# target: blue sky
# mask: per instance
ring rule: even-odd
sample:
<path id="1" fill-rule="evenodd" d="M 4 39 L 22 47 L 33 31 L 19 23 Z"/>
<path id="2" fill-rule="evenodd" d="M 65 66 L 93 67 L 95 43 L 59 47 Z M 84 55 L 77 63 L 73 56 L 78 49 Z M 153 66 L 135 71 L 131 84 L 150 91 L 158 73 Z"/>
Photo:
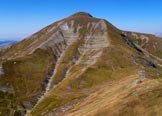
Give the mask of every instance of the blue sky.
<path id="1" fill-rule="evenodd" d="M 144 32 L 149 33 L 162 32 L 162 0 L 0 0 L 0 38 L 7 39 L 14 39 L 16 38 L 21 39 L 26 37 L 46 26 L 58 20 L 68 16 L 76 12 L 81 11 L 89 12 L 91 14 L 96 17 L 104 18 L 120 29 L 133 31 Z"/>

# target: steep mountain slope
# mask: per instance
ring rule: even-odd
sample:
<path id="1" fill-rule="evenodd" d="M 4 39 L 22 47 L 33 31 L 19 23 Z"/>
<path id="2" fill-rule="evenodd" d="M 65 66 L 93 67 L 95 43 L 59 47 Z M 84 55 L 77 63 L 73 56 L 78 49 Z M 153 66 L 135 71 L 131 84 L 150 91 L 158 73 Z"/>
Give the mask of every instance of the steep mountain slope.
<path id="1" fill-rule="evenodd" d="M 131 32 L 121 31 L 105 20 L 92 17 L 89 13 L 80 12 L 48 26 L 33 35 L 14 45 L 1 54 L 0 59 L 1 66 L 0 67 L 0 100 L 2 105 L 0 107 L 0 115 L 5 116 L 19 116 L 23 115 L 30 116 L 58 116 L 62 115 L 77 116 L 87 116 L 92 115 L 96 116 L 105 115 L 141 115 L 145 112 L 150 111 L 145 115 L 161 115 L 162 104 L 158 103 L 162 98 L 161 94 L 161 79 L 162 71 L 161 67 L 162 63 L 161 56 L 162 49 L 157 46 L 162 44 L 162 40 L 153 35 Z"/>

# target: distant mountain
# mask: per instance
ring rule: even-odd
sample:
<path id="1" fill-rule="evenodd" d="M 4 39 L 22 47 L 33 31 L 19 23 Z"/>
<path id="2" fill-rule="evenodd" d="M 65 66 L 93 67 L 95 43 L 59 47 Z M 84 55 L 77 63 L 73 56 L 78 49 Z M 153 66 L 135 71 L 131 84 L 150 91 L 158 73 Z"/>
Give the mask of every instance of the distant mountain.
<path id="1" fill-rule="evenodd" d="M 162 33 L 160 32 L 158 32 L 154 34 L 158 37 L 162 37 Z"/>
<path id="2" fill-rule="evenodd" d="M 17 43 L 17 41 L 13 40 L 0 40 L 0 47 L 4 46 L 8 45 L 6 46 L 11 45 Z"/>

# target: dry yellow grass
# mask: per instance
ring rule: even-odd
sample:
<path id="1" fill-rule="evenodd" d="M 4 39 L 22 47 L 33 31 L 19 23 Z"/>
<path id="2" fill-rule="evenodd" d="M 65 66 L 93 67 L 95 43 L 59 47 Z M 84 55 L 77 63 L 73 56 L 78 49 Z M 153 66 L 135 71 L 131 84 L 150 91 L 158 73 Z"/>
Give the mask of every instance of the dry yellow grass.
<path id="1" fill-rule="evenodd" d="M 161 110 L 162 108 L 162 104 L 161 103 L 157 103 L 157 101 L 162 100 L 161 91 L 162 91 L 162 87 L 160 87 L 162 84 L 162 80 L 146 80 L 141 83 L 135 84 L 134 83 L 137 79 L 141 78 L 137 75 L 132 75 L 130 76 L 125 78 L 120 80 L 121 81 L 111 83 L 111 85 L 109 84 L 105 84 L 101 86 L 99 90 L 92 94 L 88 97 L 82 102 L 75 105 L 73 109 L 65 113 L 63 116 L 161 116 L 162 114 Z"/>

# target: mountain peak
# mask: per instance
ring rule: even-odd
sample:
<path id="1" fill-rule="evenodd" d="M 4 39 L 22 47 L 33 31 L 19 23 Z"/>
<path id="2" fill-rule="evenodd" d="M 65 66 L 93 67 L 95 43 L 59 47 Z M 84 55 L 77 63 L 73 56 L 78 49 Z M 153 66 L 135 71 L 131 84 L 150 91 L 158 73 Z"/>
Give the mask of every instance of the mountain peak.
<path id="1" fill-rule="evenodd" d="M 78 12 L 72 15 L 73 17 L 76 16 L 89 17 L 94 17 L 92 15 L 86 12 Z"/>

